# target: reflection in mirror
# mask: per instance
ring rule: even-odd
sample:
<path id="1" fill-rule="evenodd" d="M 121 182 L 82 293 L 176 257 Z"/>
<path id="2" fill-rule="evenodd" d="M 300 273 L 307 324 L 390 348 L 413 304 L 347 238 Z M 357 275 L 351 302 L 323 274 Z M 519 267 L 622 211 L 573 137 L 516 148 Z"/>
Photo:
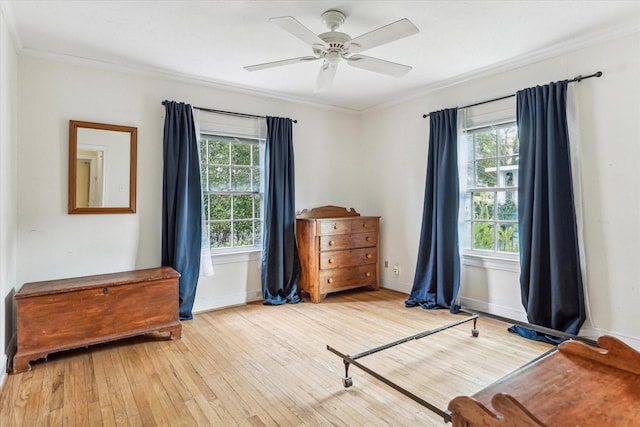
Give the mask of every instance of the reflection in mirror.
<path id="1" fill-rule="evenodd" d="M 132 127 L 77 121 L 71 120 L 69 130 L 69 213 L 77 214 L 84 213 L 135 213 L 136 161 L 137 128 Z"/>

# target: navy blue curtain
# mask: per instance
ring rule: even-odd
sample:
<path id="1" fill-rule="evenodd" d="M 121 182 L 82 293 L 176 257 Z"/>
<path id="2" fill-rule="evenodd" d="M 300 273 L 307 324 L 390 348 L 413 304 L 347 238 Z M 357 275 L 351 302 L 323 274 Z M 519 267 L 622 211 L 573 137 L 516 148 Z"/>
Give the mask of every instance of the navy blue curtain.
<path id="1" fill-rule="evenodd" d="M 454 313 L 460 309 L 455 303 L 460 283 L 460 265 L 458 241 L 458 222 L 459 190 L 457 156 L 457 109 L 447 109 L 430 113 L 430 129 L 427 171 L 422 223 L 416 271 L 410 298 L 404 302 L 406 307 L 420 306 L 425 309 L 448 308 Z"/>
<path id="2" fill-rule="evenodd" d="M 566 106 L 567 80 L 518 91 L 517 96 L 517 121 L 520 146 L 519 170 L 518 211 L 521 274 L 520 278 L 522 302 L 530 323 L 577 335 L 585 319 L 583 291 L 572 180 Z M 516 332 L 529 338 L 557 342 L 553 338 L 514 327 Z"/>
<path id="3" fill-rule="evenodd" d="M 266 117 L 267 125 L 267 135 L 265 153 L 265 202 L 262 262 L 262 287 L 264 304 L 279 305 L 287 303 L 297 303 L 302 301 L 298 294 L 298 283 L 300 271 L 300 264 L 295 235 L 295 194 L 294 159 L 292 135 L 292 120 L 288 118 Z"/>
<path id="4" fill-rule="evenodd" d="M 202 216 L 201 181 L 198 147 L 198 140 L 195 130 L 191 105 L 165 101 L 166 112 L 164 130 L 163 157 L 164 164 L 163 179 L 162 242 L 162 265 L 170 266 L 180 273 L 179 286 L 179 314 L 181 320 L 191 319 L 199 273 L 201 245 Z"/>

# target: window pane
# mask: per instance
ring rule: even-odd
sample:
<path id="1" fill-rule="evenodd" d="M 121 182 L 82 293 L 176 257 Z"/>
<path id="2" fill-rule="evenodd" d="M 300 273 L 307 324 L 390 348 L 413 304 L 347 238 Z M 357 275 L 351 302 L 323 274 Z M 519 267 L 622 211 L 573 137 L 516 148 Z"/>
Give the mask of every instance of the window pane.
<path id="1" fill-rule="evenodd" d="M 224 222 L 210 222 L 210 240 L 211 248 L 226 248 L 231 247 L 231 221 L 226 221 Z"/>
<path id="2" fill-rule="evenodd" d="M 498 192 L 497 195 L 498 200 L 497 203 L 498 206 L 497 217 L 498 220 L 509 221 L 517 221 L 517 196 L 515 192 Z"/>
<path id="3" fill-rule="evenodd" d="M 475 170 L 476 162 L 472 161 L 471 161 L 467 163 L 467 188 L 477 188 L 476 181 L 476 175 Z"/>
<path id="4" fill-rule="evenodd" d="M 233 143 L 231 146 L 231 163 L 234 165 L 245 165 L 249 166 L 251 163 L 251 148 L 252 144 L 240 143 Z"/>
<path id="5" fill-rule="evenodd" d="M 254 225 L 255 245 L 260 245 L 262 241 L 262 221 L 258 219 L 254 220 Z"/>
<path id="6" fill-rule="evenodd" d="M 478 220 L 494 220 L 494 193 L 490 192 L 480 192 L 478 193 L 472 193 L 473 197 L 474 215 L 473 219 Z"/>
<path id="7" fill-rule="evenodd" d="M 518 183 L 518 157 L 508 157 L 500 160 L 500 169 L 498 187 L 517 187 Z"/>
<path id="8" fill-rule="evenodd" d="M 510 156 L 515 155 L 519 153 L 519 145 L 517 137 L 517 129 L 515 126 L 511 126 L 498 129 L 499 139 L 500 140 L 499 153 L 500 156 Z"/>
<path id="9" fill-rule="evenodd" d="M 232 191 L 251 191 L 251 169 L 249 168 L 235 167 L 231 169 L 232 177 L 231 179 L 232 183 L 231 187 Z"/>
<path id="10" fill-rule="evenodd" d="M 262 197 L 260 194 L 256 194 L 255 196 L 254 194 L 255 212 L 255 218 L 260 219 L 258 218 L 262 218 Z"/>
<path id="11" fill-rule="evenodd" d="M 200 138 L 198 145 L 199 149 L 199 155 L 201 163 L 205 163 L 207 158 L 206 153 L 208 143 L 209 142 L 205 139 Z"/>
<path id="12" fill-rule="evenodd" d="M 259 166 L 261 163 L 260 152 L 260 148 L 259 144 L 251 144 L 252 154 L 252 161 L 254 166 Z"/>
<path id="13" fill-rule="evenodd" d="M 494 249 L 495 236 L 494 232 L 495 228 L 493 223 L 483 222 L 479 223 L 473 223 L 474 244 L 473 247 L 475 249 Z"/>
<path id="14" fill-rule="evenodd" d="M 496 136 L 495 132 L 478 132 L 474 134 L 475 146 L 475 157 L 478 158 L 496 157 L 497 153 L 496 142 Z"/>
<path id="15" fill-rule="evenodd" d="M 261 180 L 260 173 L 260 169 L 259 167 L 255 167 L 251 169 L 252 175 L 252 186 L 251 191 L 256 191 L 254 192 L 260 191 L 260 184 Z"/>
<path id="16" fill-rule="evenodd" d="M 229 143 L 212 140 L 210 140 L 209 143 L 208 164 L 212 164 L 221 165 L 229 163 Z"/>
<path id="17" fill-rule="evenodd" d="M 518 253 L 519 249 L 518 235 L 517 224 L 500 224 L 499 227 L 498 237 L 499 241 L 499 251 L 513 253 Z"/>
<path id="18" fill-rule="evenodd" d="M 234 219 L 253 219 L 253 195 L 235 195 L 233 200 L 233 207 Z"/>
<path id="19" fill-rule="evenodd" d="M 210 205 L 210 215 L 209 219 L 214 220 L 231 220 L 231 195 L 209 195 Z"/>
<path id="20" fill-rule="evenodd" d="M 463 218 L 468 219 L 472 218 L 471 217 L 471 209 L 473 199 L 472 195 L 474 194 L 472 193 L 465 193 L 462 197 L 462 206 Z"/>
<path id="21" fill-rule="evenodd" d="M 209 166 L 208 168 L 209 174 L 208 178 L 209 182 L 208 183 L 209 191 L 228 191 L 230 187 L 229 184 L 229 168 L 221 166 Z"/>
<path id="22" fill-rule="evenodd" d="M 497 169 L 496 164 L 497 164 L 495 159 L 488 159 L 476 162 L 476 184 L 477 188 L 488 188 L 495 187 L 497 183 Z"/>
<path id="23" fill-rule="evenodd" d="M 463 230 L 460 237 L 461 244 L 463 249 L 471 249 L 471 241 L 470 237 L 471 233 L 471 222 L 469 221 L 464 221 L 463 226 Z"/>
<path id="24" fill-rule="evenodd" d="M 234 222 L 234 246 L 253 246 L 253 221 L 240 221 Z"/>
<path id="25" fill-rule="evenodd" d="M 208 220 L 209 218 L 209 200 L 210 196 L 208 194 L 204 194 L 203 196 L 204 220 Z"/>

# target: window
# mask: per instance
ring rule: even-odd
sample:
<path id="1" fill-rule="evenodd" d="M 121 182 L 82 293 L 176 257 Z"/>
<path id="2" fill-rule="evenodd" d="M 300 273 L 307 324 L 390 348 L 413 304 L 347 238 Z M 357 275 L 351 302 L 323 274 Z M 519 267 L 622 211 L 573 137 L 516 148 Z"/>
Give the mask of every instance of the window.
<path id="1" fill-rule="evenodd" d="M 464 222 L 463 241 L 464 249 L 471 252 L 499 255 L 517 254 L 519 250 L 517 212 L 518 164 L 519 146 L 516 122 L 466 130 L 467 149 L 466 188 L 463 199 Z"/>
<path id="2" fill-rule="evenodd" d="M 259 249 L 261 245 L 262 214 L 261 210 L 262 194 L 261 188 L 262 176 L 261 147 L 258 139 L 202 134 L 200 141 L 200 154 L 204 207 L 205 224 L 209 238 L 209 244 L 213 253 L 230 252 L 236 250 Z"/>

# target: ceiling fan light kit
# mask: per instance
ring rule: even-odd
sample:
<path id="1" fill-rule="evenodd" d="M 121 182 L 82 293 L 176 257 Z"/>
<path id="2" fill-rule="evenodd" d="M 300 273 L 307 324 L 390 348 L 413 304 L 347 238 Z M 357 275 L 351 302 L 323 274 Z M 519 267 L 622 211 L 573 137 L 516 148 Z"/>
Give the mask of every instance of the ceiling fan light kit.
<path id="1" fill-rule="evenodd" d="M 328 10 L 321 15 L 322 21 L 330 31 L 317 35 L 291 16 L 271 18 L 270 21 L 304 42 L 311 46 L 314 56 L 306 56 L 243 67 L 249 71 L 254 71 L 297 63 L 319 60 L 323 61 L 316 83 L 315 92 L 325 91 L 331 87 L 339 63 L 343 58 L 350 66 L 395 77 L 403 76 L 410 71 L 413 67 L 368 56 L 355 54 L 378 46 L 410 36 L 419 32 L 418 28 L 406 18 L 379 28 L 352 39 L 348 34 L 336 31 L 344 22 L 346 18 L 345 14 L 336 10 Z"/>

